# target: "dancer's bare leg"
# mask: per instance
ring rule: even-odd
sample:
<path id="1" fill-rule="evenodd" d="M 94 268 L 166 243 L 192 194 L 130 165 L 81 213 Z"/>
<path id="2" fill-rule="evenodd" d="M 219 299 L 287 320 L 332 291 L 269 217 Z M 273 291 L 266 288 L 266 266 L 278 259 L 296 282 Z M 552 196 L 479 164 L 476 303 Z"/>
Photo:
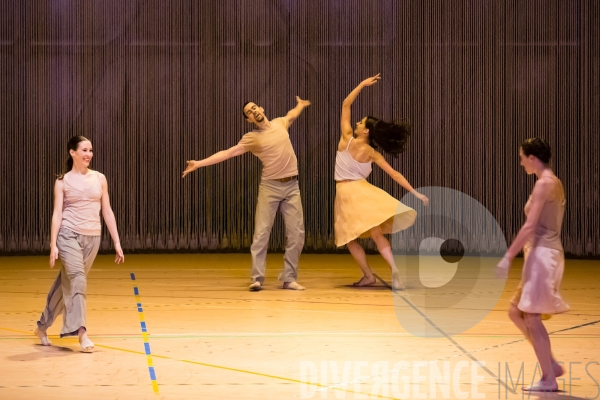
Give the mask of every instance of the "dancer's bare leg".
<path id="1" fill-rule="evenodd" d="M 530 336 L 529 328 L 525 319 L 525 315 L 516 305 L 511 303 L 509 310 L 509 317 L 518 328 L 524 335 L 529 342 L 532 343 Z M 550 354 L 553 374 L 554 374 L 554 377 L 561 377 L 564 373 L 564 368 L 559 364 L 557 362 L 551 353 Z"/>
<path id="2" fill-rule="evenodd" d="M 552 387 L 557 386 L 557 383 L 553 372 L 550 340 L 546 329 L 541 320 L 541 314 L 536 314 L 524 313 L 524 318 L 528 328 L 529 329 L 530 339 L 542 370 L 542 381 Z"/>
<path id="3" fill-rule="evenodd" d="M 378 226 L 371 229 L 370 231 L 372 239 L 374 240 L 377 246 L 379 252 L 386 261 L 390 267 L 392 272 L 392 288 L 396 290 L 400 290 L 404 289 L 404 285 L 400 279 L 399 273 L 395 264 L 392 251 L 391 246 L 389 242 L 382 233 L 381 228 Z"/>
<path id="4" fill-rule="evenodd" d="M 376 281 L 368 264 L 364 250 L 356 240 L 354 240 L 346 244 L 349 250 L 355 260 L 358 264 L 362 271 L 364 276 L 357 282 L 354 283 L 353 286 L 365 286 L 372 285 L 376 283 Z"/>

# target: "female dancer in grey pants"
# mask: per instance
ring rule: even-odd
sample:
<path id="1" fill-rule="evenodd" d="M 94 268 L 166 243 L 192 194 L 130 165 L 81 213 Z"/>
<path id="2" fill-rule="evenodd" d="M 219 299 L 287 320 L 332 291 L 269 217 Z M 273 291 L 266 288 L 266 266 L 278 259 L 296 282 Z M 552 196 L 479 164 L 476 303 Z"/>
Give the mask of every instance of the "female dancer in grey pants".
<path id="1" fill-rule="evenodd" d="M 66 172 L 56 180 L 54 190 L 54 209 L 51 228 L 51 242 L 50 267 L 54 268 L 55 260 L 60 257 L 62 263 L 62 267 L 47 297 L 46 306 L 37 324 L 35 334 L 40 338 L 42 345 L 48 346 L 52 344 L 47 337 L 47 330 L 61 313 L 63 314 L 63 326 L 60 337 L 78 335 L 80 344 L 84 352 L 92 351 L 94 346 L 86 334 L 86 276 L 89 271 L 99 249 L 101 230 L 100 209 L 113 240 L 116 253 L 115 264 L 125 260 L 121 247 L 114 215 L 110 205 L 105 175 L 88 168 L 93 156 L 91 141 L 82 136 L 74 136 L 68 142 L 69 157 L 66 164 Z"/>

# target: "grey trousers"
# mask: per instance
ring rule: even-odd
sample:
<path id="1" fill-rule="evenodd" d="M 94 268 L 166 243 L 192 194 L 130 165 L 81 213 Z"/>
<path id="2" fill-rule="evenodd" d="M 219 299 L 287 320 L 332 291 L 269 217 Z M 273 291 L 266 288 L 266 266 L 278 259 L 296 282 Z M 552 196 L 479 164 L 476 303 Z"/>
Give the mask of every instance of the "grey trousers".
<path id="1" fill-rule="evenodd" d="M 81 235 L 61 226 L 57 239 L 57 245 L 62 266 L 59 273 L 48 294 L 46 306 L 37 324 L 40 330 L 47 330 L 59 315 L 63 313 L 63 325 L 60 335 L 64 336 L 77 335 L 79 327 L 86 327 L 86 295 L 87 283 L 86 276 L 90 269 L 99 249 L 100 243 L 100 236 L 91 236 Z"/>
<path id="2" fill-rule="evenodd" d="M 304 243 L 305 235 L 303 213 L 298 181 L 294 180 L 283 183 L 272 180 L 262 180 L 260 184 L 255 219 L 255 230 L 251 247 L 252 263 L 251 277 L 253 282 L 258 281 L 263 284 L 266 270 L 266 257 L 270 234 L 277 211 L 280 210 L 283 216 L 286 230 L 286 243 L 283 272 L 279 275 L 279 280 L 285 282 L 293 282 L 297 280 L 297 271 L 299 259 Z"/>

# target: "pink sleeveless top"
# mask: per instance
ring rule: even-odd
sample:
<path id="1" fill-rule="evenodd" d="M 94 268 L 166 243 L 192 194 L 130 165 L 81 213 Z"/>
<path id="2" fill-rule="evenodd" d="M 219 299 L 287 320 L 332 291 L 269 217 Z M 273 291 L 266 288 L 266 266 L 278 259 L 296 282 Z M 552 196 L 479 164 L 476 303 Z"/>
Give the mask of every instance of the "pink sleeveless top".
<path id="1" fill-rule="evenodd" d="M 88 236 L 101 236 L 101 226 L 100 215 L 102 191 L 100 175 L 97 171 L 89 171 L 85 179 L 85 183 L 80 187 L 73 186 L 70 181 L 71 180 L 70 173 L 65 174 L 63 179 L 64 185 L 63 212 L 61 227 L 65 227 L 74 232 Z"/>
<path id="2" fill-rule="evenodd" d="M 564 190 L 561 182 L 555 175 L 550 177 L 555 182 L 555 190 L 553 198 L 545 202 L 537 223 L 534 236 L 525 246 L 526 248 L 539 247 L 543 247 L 563 251 L 563 248 L 560 235 L 565 211 L 566 200 L 564 194 Z M 525 214 L 527 215 L 531 206 L 531 195 L 525 206 Z"/>

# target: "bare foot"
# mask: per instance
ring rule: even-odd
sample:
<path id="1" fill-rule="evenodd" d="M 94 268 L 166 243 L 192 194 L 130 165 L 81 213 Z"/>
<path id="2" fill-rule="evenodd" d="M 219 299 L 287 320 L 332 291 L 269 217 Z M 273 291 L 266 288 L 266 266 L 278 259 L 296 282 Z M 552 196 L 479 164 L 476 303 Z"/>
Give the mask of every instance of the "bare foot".
<path id="1" fill-rule="evenodd" d="M 305 287 L 304 287 L 296 282 L 295 281 L 293 282 L 285 282 L 283 285 L 283 289 L 296 290 L 305 290 Z"/>
<path id="2" fill-rule="evenodd" d="M 530 387 L 523 387 L 522 391 L 531 392 L 554 392 L 558 391 L 558 385 L 555 379 L 552 379 L 553 382 L 548 382 L 541 380 L 539 381 L 534 385 Z"/>
<path id="3" fill-rule="evenodd" d="M 396 269 L 395 271 L 392 271 L 392 289 L 395 290 L 403 290 L 405 289 L 405 285 L 402 282 L 400 278 L 399 273 Z"/>
<path id="4" fill-rule="evenodd" d="M 93 342 L 89 339 L 86 332 L 82 333 L 84 334 L 79 335 L 79 341 L 83 352 L 91 352 L 94 350 L 94 346 Z"/>
<path id="5" fill-rule="evenodd" d="M 52 344 L 52 342 L 48 339 L 47 334 L 47 332 L 39 329 L 40 328 L 36 328 L 34 331 L 34 334 L 39 337 L 40 340 L 42 345 L 45 346 L 51 346 Z"/>
<path id="6" fill-rule="evenodd" d="M 353 285 L 355 287 L 361 287 L 374 285 L 376 282 L 376 280 L 374 276 L 372 276 L 369 278 L 365 276 L 363 276 L 358 282 L 354 282 Z"/>

